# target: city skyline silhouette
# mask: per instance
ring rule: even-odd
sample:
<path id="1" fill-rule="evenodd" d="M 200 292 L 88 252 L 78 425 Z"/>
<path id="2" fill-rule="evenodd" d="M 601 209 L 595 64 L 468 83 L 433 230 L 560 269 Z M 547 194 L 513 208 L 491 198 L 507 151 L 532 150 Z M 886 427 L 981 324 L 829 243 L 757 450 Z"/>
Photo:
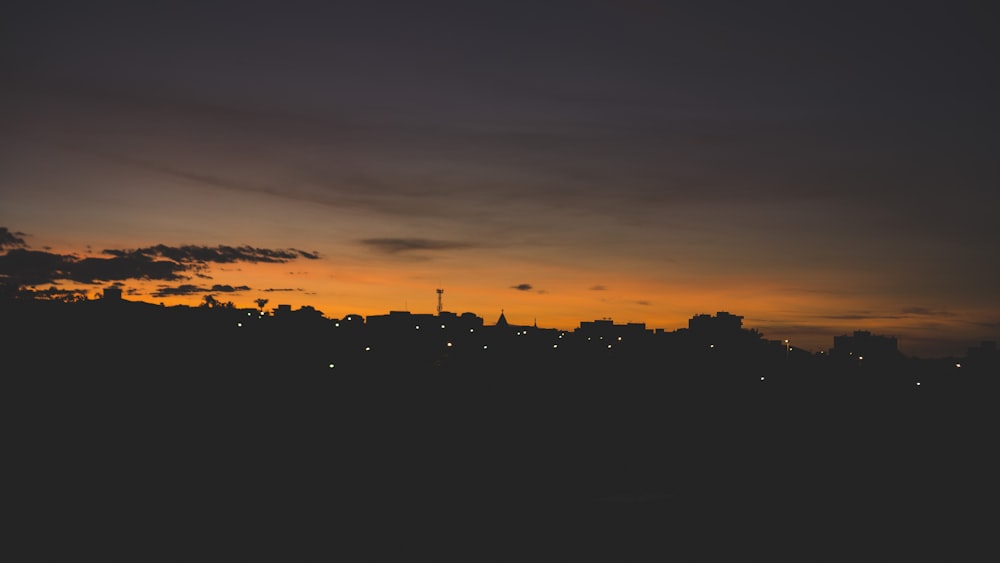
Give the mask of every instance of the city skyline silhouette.
<path id="1" fill-rule="evenodd" d="M 493 325 L 472 314 L 392 312 L 379 316 L 326 319 L 312 308 L 240 308 L 209 299 L 201 308 L 123 301 L 113 289 L 101 300 L 5 300 L 2 306 L 6 396 L 12 398 L 11 511 L 18 516 L 11 553 L 30 560 L 112 558 L 170 561 L 192 552 L 217 558 L 265 561 L 341 557 L 385 560 L 506 560 L 524 558 L 589 560 L 895 560 L 990 560 L 989 520 L 978 508 L 996 498 L 995 461 L 989 449 L 1000 359 L 995 342 L 984 342 L 957 361 L 906 358 L 889 337 L 861 331 L 839 337 L 828 354 L 807 353 L 742 326 L 742 317 L 726 312 L 694 315 L 685 329 L 657 332 L 604 319 L 584 322 L 573 332 L 508 323 L 503 313 Z"/>
<path id="2" fill-rule="evenodd" d="M 209 285 L 186 283 L 190 280 L 211 279 L 206 273 L 212 263 L 254 263 L 281 264 L 300 259 L 319 260 L 318 254 L 295 249 L 267 249 L 244 245 L 235 247 L 225 246 L 186 245 L 175 247 L 160 245 L 139 249 L 105 250 L 99 255 L 60 254 L 46 250 L 34 250 L 26 243 L 25 233 L 0 226 L 0 271 L 4 296 L 15 298 L 65 301 L 101 299 L 110 291 L 116 299 L 128 298 L 147 303 L 163 305 L 179 296 L 187 297 L 188 303 L 172 303 L 171 306 L 221 306 L 243 308 L 233 303 L 232 298 L 248 300 L 264 310 L 263 304 L 272 303 L 273 289 L 256 290 L 246 285 L 213 284 Z M 964 341 L 944 330 L 923 342 L 911 343 L 895 334 L 884 334 L 896 340 L 900 351 L 909 356 L 924 358 L 960 357 L 970 347 L 995 340 L 989 324 L 984 324 L 979 337 Z M 859 315 L 857 324 L 846 325 L 840 332 L 827 328 L 822 336 L 807 328 L 805 334 L 789 331 L 774 336 L 778 340 L 813 353 L 827 352 L 835 339 L 859 331 L 871 331 L 872 325 L 860 323 L 865 317 Z M 298 309 L 311 311 L 329 320 L 340 320 L 303 300 Z M 390 309 L 366 313 L 346 313 L 362 317 L 380 317 L 393 310 L 410 312 L 408 308 Z M 580 318 L 572 325 L 542 327 L 571 332 L 590 320 Z M 161 282 L 153 294 L 144 294 L 135 288 L 156 280 Z M 434 288 L 438 313 L 444 312 L 444 288 Z M 533 326 L 538 326 L 538 316 L 531 311 L 518 311 L 519 316 L 531 317 Z M 649 326 L 649 331 L 660 332 L 676 330 L 684 327 Z M 338 310 L 356 310 L 348 304 L 338 304 Z M 644 320 L 629 320 L 625 323 L 646 326 Z M 844 320 L 855 321 L 854 315 L 846 315 Z M 293 307 L 287 303 L 276 303 L 283 308 Z M 700 311 L 689 313 L 693 315 L 710 314 Z M 613 320 L 612 316 L 601 316 L 602 320 Z M 913 311 L 916 316 L 924 315 L 923 311 Z M 500 306 L 499 313 L 503 317 L 504 308 Z M 481 314 L 463 310 L 464 314 Z M 462 294 L 460 289 L 449 294 Z M 162 282 L 174 282 L 173 287 Z M 190 302 L 195 295 L 198 302 Z M 920 350 L 936 351 L 929 354 Z"/>

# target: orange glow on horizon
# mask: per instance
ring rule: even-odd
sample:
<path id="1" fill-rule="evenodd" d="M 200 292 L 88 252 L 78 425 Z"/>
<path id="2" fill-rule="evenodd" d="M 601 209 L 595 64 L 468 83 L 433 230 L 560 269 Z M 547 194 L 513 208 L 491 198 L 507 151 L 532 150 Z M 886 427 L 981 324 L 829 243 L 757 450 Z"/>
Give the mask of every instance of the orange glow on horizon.
<path id="1" fill-rule="evenodd" d="M 444 310 L 456 313 L 471 312 L 493 325 L 502 309 L 510 323 L 574 331 L 582 321 L 609 318 L 618 323 L 644 323 L 647 329 L 675 330 L 686 327 L 691 316 L 725 311 L 744 317 L 744 328 L 760 330 L 766 339 L 790 339 L 794 347 L 816 352 L 830 348 L 834 336 L 861 330 L 898 337 L 903 352 L 921 354 L 947 331 L 954 334 L 949 353 L 955 354 L 985 338 L 960 320 L 963 312 L 929 320 L 918 315 L 901 313 L 904 303 L 882 302 L 862 292 L 795 290 L 764 277 L 675 275 L 671 272 L 598 272 L 557 264 L 531 263 L 531 270 L 514 260 L 507 263 L 475 258 L 447 268 L 435 260 L 391 261 L 345 256 L 337 259 L 299 260 L 283 263 L 244 263 L 213 264 L 204 271 L 179 281 L 127 280 L 122 284 L 125 299 L 174 306 L 200 307 L 208 294 L 221 303 L 231 302 L 238 308 L 257 309 L 256 299 L 267 299 L 266 311 L 285 304 L 295 309 L 310 305 L 331 319 L 353 314 L 365 317 L 400 310 L 430 314 L 436 311 L 438 287 L 444 288 Z M 63 282 L 57 287 L 85 291 L 88 298 L 96 297 L 113 282 L 86 284 Z M 80 256 L 104 256 L 97 249 L 79 253 L 63 245 L 46 247 L 48 252 Z M 154 296 L 162 288 L 175 288 L 188 283 L 197 289 L 187 294 Z M 251 288 L 232 292 L 213 290 L 215 285 Z M 529 277 L 512 277 L 516 271 L 531 271 Z M 531 282 L 531 287 L 519 290 L 517 284 Z M 930 354 L 946 353 L 941 345 Z"/>

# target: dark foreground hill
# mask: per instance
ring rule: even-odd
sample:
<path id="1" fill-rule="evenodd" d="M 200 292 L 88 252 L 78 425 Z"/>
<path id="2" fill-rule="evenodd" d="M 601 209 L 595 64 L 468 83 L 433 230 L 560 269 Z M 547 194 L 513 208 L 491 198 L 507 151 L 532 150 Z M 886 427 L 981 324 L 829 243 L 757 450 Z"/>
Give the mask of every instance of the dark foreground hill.
<path id="1" fill-rule="evenodd" d="M 986 378 L 947 384 L 934 370 L 911 363 L 862 374 L 808 364 L 796 369 L 733 359 L 715 364 L 668 358 L 581 355 L 569 358 L 509 353 L 500 358 L 425 362 L 412 355 L 333 367 L 317 362 L 337 347 L 298 335 L 261 341 L 226 340 L 211 323 L 155 328 L 141 324 L 86 330 L 84 320 L 47 325 L 24 320 L 5 334 L 5 510 L 15 519 L 5 551 L 15 560 L 191 560 L 720 561 L 889 561 L 996 560 L 991 537 L 996 528 L 995 395 Z"/>

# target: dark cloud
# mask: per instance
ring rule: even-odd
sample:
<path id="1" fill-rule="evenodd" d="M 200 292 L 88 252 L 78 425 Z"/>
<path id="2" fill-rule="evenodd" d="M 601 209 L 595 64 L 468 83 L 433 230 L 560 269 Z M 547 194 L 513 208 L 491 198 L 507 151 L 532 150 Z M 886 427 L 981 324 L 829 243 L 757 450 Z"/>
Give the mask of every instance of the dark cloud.
<path id="1" fill-rule="evenodd" d="M 603 291 L 607 290 L 607 287 L 603 285 L 594 285 L 589 288 L 590 290 L 595 291 Z"/>
<path id="2" fill-rule="evenodd" d="M 105 254 L 122 257 L 136 256 L 152 258 L 161 257 L 180 263 L 230 263 L 239 262 L 262 263 L 284 263 L 298 258 L 319 259 L 319 254 L 293 249 L 267 249 L 244 246 L 237 247 L 221 245 L 213 247 L 206 246 L 186 245 L 173 247 L 164 245 L 157 245 L 151 247 L 129 250 L 103 250 Z"/>
<path id="3" fill-rule="evenodd" d="M 185 284 L 180 286 L 172 287 L 162 287 L 152 294 L 155 297 L 161 297 L 183 295 L 189 295 L 201 293 L 209 291 L 196 285 Z"/>
<path id="4" fill-rule="evenodd" d="M 890 319 L 896 319 L 903 318 L 899 315 L 874 314 L 866 312 L 861 313 L 852 313 L 837 315 L 824 315 L 817 318 L 836 320 L 867 320 Z"/>
<path id="5" fill-rule="evenodd" d="M 317 260 L 322 257 L 317 251 L 310 252 L 292 248 L 287 250 L 298 253 L 300 257 L 305 258 L 311 260 Z"/>
<path id="6" fill-rule="evenodd" d="M 825 315 L 818 318 L 834 320 L 890 320 L 905 319 L 911 317 L 951 317 L 955 314 L 945 311 L 935 310 L 924 307 L 915 306 L 902 309 L 898 314 L 888 313 L 883 314 L 870 311 L 864 311 L 834 315 Z"/>
<path id="7" fill-rule="evenodd" d="M 7 248 L 12 248 L 25 247 L 26 243 L 22 237 L 25 236 L 25 233 L 9 231 L 7 227 L 0 227 L 0 249 Z"/>
<path id="8" fill-rule="evenodd" d="M 517 285 L 511 286 L 512 289 L 515 289 L 519 291 L 529 291 L 533 289 L 533 285 L 526 283 L 522 283 Z"/>
<path id="9" fill-rule="evenodd" d="M 214 292 L 230 293 L 246 291 L 250 290 L 251 288 L 247 286 L 233 286 L 226 284 L 217 284 L 212 286 L 211 291 Z"/>
<path id="10" fill-rule="evenodd" d="M 209 278 L 202 272 L 208 263 L 254 262 L 282 263 L 301 258 L 318 260 L 319 254 L 293 249 L 266 249 L 243 246 L 238 247 L 222 246 L 213 247 L 189 245 L 174 247 L 158 245 L 152 247 L 130 250 L 104 250 L 110 257 L 83 257 L 17 248 L 12 248 L 0 256 L 0 279 L 5 287 L 21 288 L 53 283 L 64 280 L 90 284 L 111 281 L 137 280 L 178 281 L 194 277 Z M 162 289 L 156 296 L 185 294 L 194 291 L 232 292 L 250 289 L 244 286 L 216 286 L 208 290 L 188 285 Z M 23 239 L 5 229 L 0 234 L 7 246 L 23 245 Z"/>
<path id="11" fill-rule="evenodd" d="M 649 301 L 645 300 L 638 300 L 640 301 L 636 301 L 636 304 L 644 306 L 649 306 L 653 304 Z"/>
<path id="12" fill-rule="evenodd" d="M 73 264 L 73 257 L 41 251 L 37 251 L 15 248 L 0 256 L 0 278 L 4 279 L 7 285 L 20 286 L 46 284 L 70 277 L 66 274 Z"/>
<path id="13" fill-rule="evenodd" d="M 236 286 L 216 284 L 209 288 L 199 286 L 191 284 L 185 284 L 175 287 L 161 287 L 152 295 L 155 297 L 179 296 L 201 294 L 216 293 L 234 293 L 251 290 L 249 286 Z"/>
<path id="14" fill-rule="evenodd" d="M 469 243 L 454 241 L 426 239 L 422 238 L 372 238 L 359 241 L 364 245 L 374 248 L 384 253 L 393 254 L 404 252 L 428 250 L 437 251 L 444 250 L 463 249 L 475 247 L 476 245 Z"/>
<path id="15" fill-rule="evenodd" d="M 102 281 L 112 281 L 132 279 L 157 280 L 170 281 L 185 279 L 184 273 L 189 269 L 183 264 L 168 260 L 154 260 L 150 257 L 139 255 L 126 255 L 108 259 L 104 258 L 85 258 L 72 263 L 65 271 L 65 278 L 82 283 L 96 283 Z"/>

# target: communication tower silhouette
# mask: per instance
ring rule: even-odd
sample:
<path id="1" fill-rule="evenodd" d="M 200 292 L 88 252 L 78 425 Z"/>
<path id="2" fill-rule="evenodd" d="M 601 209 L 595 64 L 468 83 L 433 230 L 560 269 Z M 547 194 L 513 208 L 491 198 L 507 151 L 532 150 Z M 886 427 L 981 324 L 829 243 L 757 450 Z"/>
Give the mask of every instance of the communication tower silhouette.
<path id="1" fill-rule="evenodd" d="M 440 315 L 443 309 L 442 300 L 442 296 L 445 290 L 441 289 L 436 289 L 436 292 L 438 296 L 437 313 Z"/>

